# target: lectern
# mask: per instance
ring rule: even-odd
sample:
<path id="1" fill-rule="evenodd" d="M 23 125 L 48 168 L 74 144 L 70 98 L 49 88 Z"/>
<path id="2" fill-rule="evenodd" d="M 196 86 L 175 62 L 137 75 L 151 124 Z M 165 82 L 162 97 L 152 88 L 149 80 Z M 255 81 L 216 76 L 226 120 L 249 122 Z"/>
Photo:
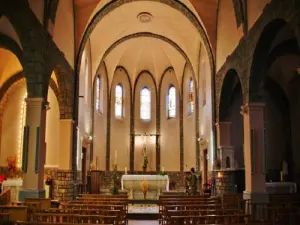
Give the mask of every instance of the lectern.
<path id="1" fill-rule="evenodd" d="M 92 170 L 90 171 L 91 175 L 91 194 L 99 194 L 100 192 L 100 181 L 101 171 L 99 170 Z"/>

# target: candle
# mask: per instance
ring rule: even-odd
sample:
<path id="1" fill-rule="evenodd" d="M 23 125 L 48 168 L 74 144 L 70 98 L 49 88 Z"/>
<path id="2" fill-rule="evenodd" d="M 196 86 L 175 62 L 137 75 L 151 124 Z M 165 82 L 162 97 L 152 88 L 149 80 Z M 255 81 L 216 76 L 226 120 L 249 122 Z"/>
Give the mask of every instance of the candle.
<path id="1" fill-rule="evenodd" d="M 125 174 L 127 174 L 127 167 L 125 167 Z"/>
<path id="2" fill-rule="evenodd" d="M 283 180 L 283 172 L 281 170 L 280 174 L 280 178 L 282 182 Z"/>
<path id="3" fill-rule="evenodd" d="M 115 150 L 115 159 L 114 164 L 117 164 L 117 150 Z"/>
<path id="4" fill-rule="evenodd" d="M 164 167 L 162 167 L 162 172 L 164 172 Z"/>

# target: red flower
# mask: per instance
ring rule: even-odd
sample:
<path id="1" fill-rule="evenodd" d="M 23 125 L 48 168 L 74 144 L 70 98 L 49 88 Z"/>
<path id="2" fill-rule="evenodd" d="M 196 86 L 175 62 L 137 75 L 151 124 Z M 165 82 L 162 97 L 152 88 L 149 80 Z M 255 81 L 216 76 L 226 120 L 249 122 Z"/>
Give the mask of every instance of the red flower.
<path id="1" fill-rule="evenodd" d="M 0 183 L 1 183 L 6 180 L 6 179 L 5 175 L 1 175 L 0 173 Z"/>

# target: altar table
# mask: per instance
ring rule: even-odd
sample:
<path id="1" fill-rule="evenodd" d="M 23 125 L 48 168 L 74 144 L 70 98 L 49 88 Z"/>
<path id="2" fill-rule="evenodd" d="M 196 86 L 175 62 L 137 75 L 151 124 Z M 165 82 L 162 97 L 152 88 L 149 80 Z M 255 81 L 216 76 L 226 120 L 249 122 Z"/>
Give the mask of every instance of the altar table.
<path id="1" fill-rule="evenodd" d="M 267 183 L 266 184 L 266 189 L 269 194 L 292 194 L 297 193 L 297 187 L 296 183 L 290 182 L 269 182 Z"/>
<path id="2" fill-rule="evenodd" d="M 159 196 L 162 191 L 169 191 L 169 178 L 167 175 L 161 176 L 163 175 L 123 175 L 121 179 L 121 184 L 122 190 L 128 190 L 129 192 L 129 199 L 143 199 L 142 190 L 142 182 L 145 181 L 148 183 L 148 196 L 152 199 L 158 199 Z"/>

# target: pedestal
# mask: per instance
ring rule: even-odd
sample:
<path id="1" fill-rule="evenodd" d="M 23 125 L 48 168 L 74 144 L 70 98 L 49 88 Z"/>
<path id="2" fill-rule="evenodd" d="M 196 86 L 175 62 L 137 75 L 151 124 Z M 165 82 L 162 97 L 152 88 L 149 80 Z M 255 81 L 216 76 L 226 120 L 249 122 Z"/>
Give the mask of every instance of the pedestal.
<path id="1" fill-rule="evenodd" d="M 23 185 L 23 180 L 21 179 L 10 179 L 3 181 L 2 186 L 3 192 L 9 189 L 11 190 L 11 201 L 14 202 L 19 201 L 19 194 L 21 189 Z"/>
<path id="2" fill-rule="evenodd" d="M 90 171 L 91 175 L 91 193 L 94 194 L 99 194 L 100 192 L 100 184 L 101 172 L 96 170 L 92 170 L 94 171 Z"/>

